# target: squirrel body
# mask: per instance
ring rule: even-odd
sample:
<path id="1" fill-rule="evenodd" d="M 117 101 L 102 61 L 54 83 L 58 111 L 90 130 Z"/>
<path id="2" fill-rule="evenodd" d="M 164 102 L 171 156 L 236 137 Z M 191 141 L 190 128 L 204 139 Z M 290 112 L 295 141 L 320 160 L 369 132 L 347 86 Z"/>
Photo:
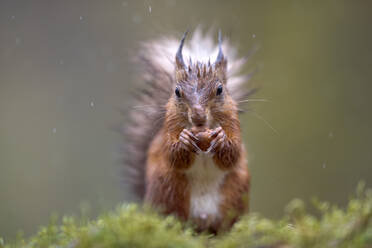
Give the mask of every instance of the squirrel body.
<path id="1" fill-rule="evenodd" d="M 128 138 L 137 139 L 126 151 L 134 156 L 128 162 L 137 183 L 139 193 L 144 197 L 145 203 L 160 209 L 164 214 L 172 214 L 185 221 L 192 221 L 200 232 L 206 230 L 217 232 L 232 225 L 238 217 L 248 210 L 248 196 L 250 185 L 250 175 L 248 171 L 246 151 L 242 142 L 240 124 L 238 113 L 238 101 L 253 93 L 240 88 L 247 78 L 236 74 L 244 63 L 244 59 L 236 59 L 233 48 L 229 46 L 224 47 L 232 60 L 232 65 L 228 68 L 227 59 L 223 52 L 222 37 L 219 33 L 219 44 L 214 64 L 200 60 L 200 56 L 191 57 L 196 44 L 206 50 L 216 50 L 209 36 L 203 37 L 198 29 L 191 40 L 190 59 L 187 65 L 183 59 L 183 49 L 186 32 L 177 50 L 168 43 L 176 44 L 174 39 L 158 41 L 145 46 L 144 52 L 140 55 L 141 61 L 145 66 L 144 78 L 149 84 L 151 88 L 144 91 L 139 102 L 152 104 L 142 106 L 150 106 L 145 113 L 133 112 L 132 117 L 133 122 L 127 130 Z M 174 62 L 170 64 L 164 60 L 173 54 Z M 139 184 L 139 177 L 144 177 Z"/>
<path id="2" fill-rule="evenodd" d="M 145 201 L 151 205 L 159 207 L 163 210 L 165 214 L 175 214 L 183 220 L 190 220 L 196 224 L 198 230 L 203 231 L 204 230 L 217 231 L 225 225 L 230 226 L 237 217 L 246 211 L 248 207 L 248 198 L 250 176 L 247 169 L 247 163 L 243 146 L 240 147 L 241 153 L 237 163 L 233 165 L 233 168 L 220 168 L 211 155 L 207 154 L 190 154 L 190 162 L 187 166 L 183 165 L 179 168 L 171 166 L 167 158 L 164 157 L 164 149 L 169 141 L 163 140 L 165 136 L 162 129 L 150 146 L 146 168 L 146 188 Z"/>

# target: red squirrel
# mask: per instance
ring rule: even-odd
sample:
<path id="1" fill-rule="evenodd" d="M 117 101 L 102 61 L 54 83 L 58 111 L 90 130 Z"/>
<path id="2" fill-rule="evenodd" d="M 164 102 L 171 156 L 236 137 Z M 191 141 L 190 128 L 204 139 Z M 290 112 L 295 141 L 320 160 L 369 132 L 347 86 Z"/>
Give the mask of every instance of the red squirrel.
<path id="1" fill-rule="evenodd" d="M 210 35 L 203 36 L 198 28 L 192 37 L 190 47 L 184 46 L 187 31 L 184 35 L 180 43 L 173 39 L 164 39 L 144 44 L 138 57 L 144 69 L 142 75 L 146 84 L 143 90 L 138 96 L 138 104 L 131 113 L 131 124 L 127 125 L 126 134 L 128 139 L 125 153 L 127 157 L 128 174 L 139 195 L 144 199 L 145 203 L 159 209 L 165 214 L 172 214 L 185 221 L 191 221 L 198 231 L 208 231 L 217 232 L 224 228 L 229 227 L 244 213 L 248 210 L 248 196 L 250 185 L 250 176 L 247 165 L 247 155 L 242 142 L 238 103 L 254 92 L 244 87 L 249 77 L 238 74 L 246 59 L 236 57 L 236 50 L 227 43 L 222 44 L 221 31 L 218 37 L 219 43 L 215 45 Z M 215 57 L 211 63 L 207 56 Z M 184 53 L 188 55 L 188 60 L 184 60 Z M 223 50 L 227 51 L 226 56 Z"/>

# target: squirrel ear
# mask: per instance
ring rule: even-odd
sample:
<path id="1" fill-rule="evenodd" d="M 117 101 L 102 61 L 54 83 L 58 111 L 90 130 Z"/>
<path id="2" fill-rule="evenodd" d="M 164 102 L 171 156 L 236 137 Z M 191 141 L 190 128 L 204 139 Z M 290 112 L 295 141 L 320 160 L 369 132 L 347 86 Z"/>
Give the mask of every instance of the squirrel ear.
<path id="1" fill-rule="evenodd" d="M 221 79 L 224 84 L 226 81 L 227 62 L 227 60 L 224 55 L 222 51 L 222 37 L 221 30 L 219 30 L 218 37 L 219 46 L 219 50 L 215 63 L 215 68 L 217 75 L 217 77 Z"/>
<path id="2" fill-rule="evenodd" d="M 219 30 L 218 35 L 218 41 L 219 51 L 216 59 L 215 64 L 217 64 L 223 61 L 224 59 L 225 61 L 224 55 L 222 51 L 222 37 L 221 30 Z"/>
<path id="3" fill-rule="evenodd" d="M 181 40 L 180 45 L 176 54 L 175 61 L 176 59 L 176 69 L 185 69 L 185 64 L 183 58 L 182 51 L 185 39 L 188 33 L 188 31 L 186 31 L 183 36 Z"/>

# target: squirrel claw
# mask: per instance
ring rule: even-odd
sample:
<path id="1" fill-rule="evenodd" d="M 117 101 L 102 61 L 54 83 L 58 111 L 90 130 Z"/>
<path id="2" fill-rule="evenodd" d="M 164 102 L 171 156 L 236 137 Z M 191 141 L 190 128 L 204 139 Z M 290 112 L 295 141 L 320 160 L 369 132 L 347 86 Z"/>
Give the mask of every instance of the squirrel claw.
<path id="1" fill-rule="evenodd" d="M 222 131 L 223 131 L 222 127 L 218 127 L 214 130 L 213 131 L 210 135 L 210 137 L 215 137 Z"/>
<path id="2" fill-rule="evenodd" d="M 194 140 L 198 140 L 189 130 L 185 129 L 182 129 L 184 130 L 180 133 L 179 140 L 184 146 L 185 146 L 186 150 L 195 152 L 196 153 L 200 153 L 201 151 L 201 150 L 197 145 Z"/>
<path id="3" fill-rule="evenodd" d="M 221 127 L 218 127 L 211 135 L 211 137 L 216 136 L 211 142 L 210 146 L 207 150 L 206 153 L 208 153 L 215 152 L 215 151 L 217 147 L 221 147 L 222 148 L 226 139 L 226 135 L 224 131 Z"/>
<path id="4" fill-rule="evenodd" d="M 193 133 L 186 129 L 182 129 L 184 130 L 180 133 L 184 133 L 183 132 L 187 134 L 189 136 L 195 141 L 198 141 L 199 140 Z"/>

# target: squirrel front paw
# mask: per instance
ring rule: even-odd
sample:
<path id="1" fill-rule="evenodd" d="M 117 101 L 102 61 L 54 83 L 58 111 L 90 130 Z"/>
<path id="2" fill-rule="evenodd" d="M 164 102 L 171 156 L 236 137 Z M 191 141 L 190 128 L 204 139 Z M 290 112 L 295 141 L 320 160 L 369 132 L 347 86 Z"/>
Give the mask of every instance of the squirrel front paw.
<path id="1" fill-rule="evenodd" d="M 212 140 L 210 143 L 210 145 L 206 152 L 209 153 L 213 153 L 217 151 L 217 149 L 222 149 L 226 140 L 226 134 L 222 127 L 217 127 L 210 135 L 210 139 Z"/>
<path id="2" fill-rule="evenodd" d="M 183 129 L 179 136 L 179 140 L 182 145 L 183 148 L 188 151 L 198 153 L 202 151 L 196 143 L 198 142 L 198 138 L 188 130 L 187 129 Z"/>

